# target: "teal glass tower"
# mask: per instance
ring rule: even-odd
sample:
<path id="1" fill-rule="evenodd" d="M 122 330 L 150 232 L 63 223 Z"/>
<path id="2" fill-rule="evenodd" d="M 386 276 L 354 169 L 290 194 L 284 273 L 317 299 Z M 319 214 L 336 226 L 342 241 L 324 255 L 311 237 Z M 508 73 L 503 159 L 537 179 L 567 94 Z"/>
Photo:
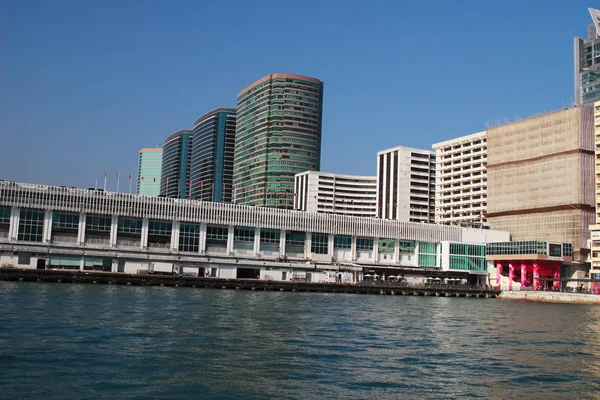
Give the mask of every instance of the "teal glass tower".
<path id="1" fill-rule="evenodd" d="M 160 193 L 161 171 L 162 167 L 163 148 L 145 148 L 140 150 L 139 154 L 137 178 L 136 190 L 136 194 L 144 196 L 158 196 Z"/>
<path id="2" fill-rule="evenodd" d="M 167 138 L 163 146 L 162 170 L 161 177 L 160 195 L 165 197 L 174 198 L 187 198 L 189 194 L 189 177 L 191 153 L 192 141 L 192 130 L 181 130 L 174 133 Z"/>

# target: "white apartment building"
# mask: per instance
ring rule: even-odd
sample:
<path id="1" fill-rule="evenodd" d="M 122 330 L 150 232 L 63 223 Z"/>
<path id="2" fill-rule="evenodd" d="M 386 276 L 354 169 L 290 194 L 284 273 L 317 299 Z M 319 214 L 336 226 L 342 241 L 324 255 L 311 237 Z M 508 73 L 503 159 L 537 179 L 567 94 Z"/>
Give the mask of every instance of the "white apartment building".
<path id="1" fill-rule="evenodd" d="M 594 103 L 594 131 L 595 139 L 594 143 L 595 159 L 595 213 L 595 225 L 590 225 L 589 228 L 591 237 L 590 240 L 591 260 L 590 278 L 595 279 L 600 278 L 600 207 L 599 203 L 600 199 L 600 101 Z"/>
<path id="2" fill-rule="evenodd" d="M 377 204 L 376 195 L 377 185 L 376 176 L 357 176 L 337 174 L 314 171 L 307 171 L 295 175 L 294 204 L 294 209 L 308 212 L 329 213 L 360 217 L 375 217 Z"/>
<path id="3" fill-rule="evenodd" d="M 401 146 L 377 152 L 377 218 L 414 222 L 433 223 L 435 218 L 435 184 L 436 166 L 435 153 L 431 151 Z"/>
<path id="4" fill-rule="evenodd" d="M 436 154 L 436 174 L 435 223 L 479 227 L 484 227 L 488 226 L 486 218 L 487 202 L 487 148 L 486 131 L 481 132 L 437 143 L 432 146 Z"/>

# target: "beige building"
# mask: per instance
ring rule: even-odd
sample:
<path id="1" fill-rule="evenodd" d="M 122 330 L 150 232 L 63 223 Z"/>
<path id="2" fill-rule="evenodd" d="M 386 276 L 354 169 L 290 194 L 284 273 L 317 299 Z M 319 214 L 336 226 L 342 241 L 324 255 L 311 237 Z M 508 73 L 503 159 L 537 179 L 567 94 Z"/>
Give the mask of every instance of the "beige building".
<path id="1" fill-rule="evenodd" d="M 595 102 L 594 107 L 595 148 L 595 221 L 596 225 L 590 225 L 590 232 L 591 236 L 590 240 L 591 252 L 591 261 L 590 277 L 594 277 L 591 274 L 600 274 L 600 224 L 597 223 L 600 221 L 600 204 L 599 206 L 600 198 L 600 102 Z"/>
<path id="2" fill-rule="evenodd" d="M 594 129 L 593 108 L 587 105 L 542 114 L 500 126 L 487 129 L 488 161 L 487 167 L 488 193 L 487 218 L 492 229 L 510 231 L 512 240 L 534 240 L 573 243 L 574 261 L 585 262 L 589 254 L 589 225 L 594 222 Z"/>
<path id="3" fill-rule="evenodd" d="M 486 131 L 477 133 L 437 143 L 432 146 L 436 154 L 436 187 L 435 202 L 436 206 L 435 217 L 435 223 L 477 227 L 488 227 L 486 216 L 487 208 L 487 150 Z"/>

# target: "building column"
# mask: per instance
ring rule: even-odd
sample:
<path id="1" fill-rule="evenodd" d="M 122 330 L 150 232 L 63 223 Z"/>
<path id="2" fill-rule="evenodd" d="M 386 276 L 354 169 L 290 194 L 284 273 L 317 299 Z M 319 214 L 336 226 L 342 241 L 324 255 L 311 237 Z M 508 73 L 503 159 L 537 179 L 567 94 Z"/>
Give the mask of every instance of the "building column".
<path id="1" fill-rule="evenodd" d="M 502 268 L 502 264 L 500 263 L 496 263 L 496 285 L 498 290 L 500 290 L 501 286 Z"/>
<path id="2" fill-rule="evenodd" d="M 399 240 L 396 239 L 394 242 L 394 248 L 393 263 L 395 264 L 399 264 L 399 258 L 400 254 L 399 245 Z"/>
<path id="3" fill-rule="evenodd" d="M 351 261 L 353 261 L 353 262 L 357 260 L 357 238 L 356 236 L 352 236 L 351 243 Z"/>
<path id="4" fill-rule="evenodd" d="M 280 257 L 285 257 L 286 253 L 286 231 L 284 230 L 280 230 L 280 238 L 279 251 Z"/>
<path id="5" fill-rule="evenodd" d="M 45 210 L 44 218 L 43 233 L 42 239 L 43 243 L 49 243 L 51 242 L 52 232 L 52 226 L 53 214 L 52 210 Z"/>
<path id="6" fill-rule="evenodd" d="M 258 228 L 255 228 L 254 242 L 254 246 L 253 251 L 254 249 L 254 254 L 258 256 L 260 253 L 260 243 L 261 229 L 257 227 Z"/>
<path id="7" fill-rule="evenodd" d="M 148 246 L 148 239 L 149 223 L 149 219 L 145 217 L 142 221 L 142 227 L 141 234 L 140 247 L 145 250 Z"/>
<path id="8" fill-rule="evenodd" d="M 373 245 L 372 258 L 373 262 L 378 263 L 379 261 L 378 256 L 379 258 L 379 238 L 374 238 L 373 241 Z"/>
<path id="9" fill-rule="evenodd" d="M 509 263 L 509 290 L 512 290 L 512 286 L 514 278 L 514 267 L 512 263 Z"/>
<path id="10" fill-rule="evenodd" d="M 554 278 L 553 285 L 553 289 L 558 291 L 559 289 L 560 291 L 560 280 L 561 276 L 560 271 L 560 264 L 555 271 L 553 276 Z"/>
<path id="11" fill-rule="evenodd" d="M 171 242 L 170 247 L 172 251 L 178 251 L 179 243 L 180 223 L 179 221 L 173 221 L 172 225 L 171 236 Z"/>
<path id="12" fill-rule="evenodd" d="M 307 232 L 305 233 L 305 237 L 304 254 L 305 258 L 311 258 L 312 250 L 311 252 L 312 242 L 312 234 L 311 232 Z"/>
<path id="13" fill-rule="evenodd" d="M 534 263 L 533 266 L 533 290 L 539 290 L 540 267 L 539 265 L 540 264 Z"/>
<path id="14" fill-rule="evenodd" d="M 79 217 L 78 232 L 78 238 L 77 240 L 80 245 L 84 245 L 86 238 L 85 240 L 86 233 L 85 235 L 86 227 L 86 214 L 84 213 L 80 213 Z"/>
<path id="15" fill-rule="evenodd" d="M 527 266 L 525 263 L 521 263 L 521 289 L 522 289 L 527 286 Z"/>
<path id="16" fill-rule="evenodd" d="M 206 249 L 207 229 L 207 225 L 206 223 L 202 223 L 201 225 L 200 223 L 199 243 L 199 253 L 203 254 L 206 253 Z"/>
<path id="17" fill-rule="evenodd" d="M 9 240 L 13 241 L 17 241 L 18 237 L 19 226 L 20 220 L 20 208 L 18 207 L 12 207 L 11 209 L 11 213 L 9 231 Z"/>
<path id="18" fill-rule="evenodd" d="M 85 259 L 83 255 L 80 260 L 80 265 L 79 267 L 80 271 L 84 271 L 85 263 Z"/>
<path id="19" fill-rule="evenodd" d="M 328 234 L 328 256 L 333 257 L 334 253 L 334 235 L 330 234 L 329 236 Z"/>
<path id="20" fill-rule="evenodd" d="M 226 248 L 227 254 L 232 254 L 234 250 L 234 239 L 235 227 L 231 225 L 229 226 L 228 227 L 228 231 L 227 250 Z"/>
<path id="21" fill-rule="evenodd" d="M 112 216 L 111 223 L 110 239 L 110 243 L 109 243 L 111 247 L 116 247 L 117 245 L 117 240 L 118 220 L 118 216 Z"/>

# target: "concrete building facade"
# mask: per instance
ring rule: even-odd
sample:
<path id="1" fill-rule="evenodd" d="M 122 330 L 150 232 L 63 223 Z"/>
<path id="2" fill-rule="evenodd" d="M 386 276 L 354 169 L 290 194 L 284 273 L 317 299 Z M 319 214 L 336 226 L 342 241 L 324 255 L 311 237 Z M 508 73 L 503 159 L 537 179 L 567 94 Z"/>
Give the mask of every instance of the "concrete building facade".
<path id="1" fill-rule="evenodd" d="M 595 217 L 594 224 L 589 226 L 590 232 L 590 245 L 591 257 L 590 278 L 600 279 L 600 100 L 594 104 L 594 155 L 595 159 L 594 163 L 595 195 Z"/>
<path id="2" fill-rule="evenodd" d="M 253 83 L 238 94 L 234 170 L 233 175 L 236 203 L 247 205 L 292 209 L 294 202 L 294 175 L 303 171 L 320 169 L 323 92 L 323 83 L 317 79 L 295 74 L 271 74 Z"/>
<path id="3" fill-rule="evenodd" d="M 158 196 L 160 193 L 160 188 L 162 164 L 163 150 L 162 148 L 145 148 L 140 150 L 139 154 L 138 165 L 136 189 L 136 194 L 146 196 Z"/>
<path id="4" fill-rule="evenodd" d="M 435 153 L 431 151 L 401 146 L 377 152 L 377 218 L 416 222 L 433 223 L 435 218 L 435 176 L 436 172 Z"/>
<path id="5" fill-rule="evenodd" d="M 306 171 L 295 176 L 294 202 L 294 209 L 309 212 L 328 213 L 361 217 L 375 217 L 377 202 L 376 194 L 377 188 L 377 181 L 376 177 L 344 175 L 314 171 Z"/>
<path id="6" fill-rule="evenodd" d="M 454 271 L 462 273 L 473 283 L 486 283 L 489 267 L 480 261 L 486 243 L 509 240 L 507 232 L 326 214 L 169 198 L 156 198 L 119 193 L 7 182 L 0 182 L 0 263 L 26 268 L 87 269 L 134 273 L 142 271 L 193 273 L 225 278 L 260 277 L 264 279 L 289 280 L 299 277 L 310 280 L 324 271 L 350 271 L 358 281 L 364 272 L 376 268 L 393 271 L 401 268 L 424 271 Z M 447 242 L 468 244 L 476 247 L 477 251 L 470 251 L 443 244 Z"/>
<path id="7" fill-rule="evenodd" d="M 539 115 L 500 126 L 487 129 L 488 163 L 487 167 L 488 183 L 488 221 L 492 228 L 510 232 L 513 240 L 532 240 L 573 244 L 574 262 L 585 262 L 589 254 L 588 240 L 590 236 L 588 226 L 593 224 L 595 216 L 594 201 L 594 126 L 593 107 L 580 106 Z"/>
<path id="8" fill-rule="evenodd" d="M 481 132 L 437 143 L 432 146 L 436 154 L 436 169 L 435 222 L 442 224 L 458 225 L 478 227 L 488 227 L 486 215 L 487 207 L 487 146 L 486 131 Z"/>
<path id="9" fill-rule="evenodd" d="M 191 163 L 189 181 L 191 199 L 216 202 L 231 202 L 233 189 L 233 171 L 235 136 L 236 110 L 231 108 L 217 108 L 205 114 L 195 121 L 192 136 Z"/>

